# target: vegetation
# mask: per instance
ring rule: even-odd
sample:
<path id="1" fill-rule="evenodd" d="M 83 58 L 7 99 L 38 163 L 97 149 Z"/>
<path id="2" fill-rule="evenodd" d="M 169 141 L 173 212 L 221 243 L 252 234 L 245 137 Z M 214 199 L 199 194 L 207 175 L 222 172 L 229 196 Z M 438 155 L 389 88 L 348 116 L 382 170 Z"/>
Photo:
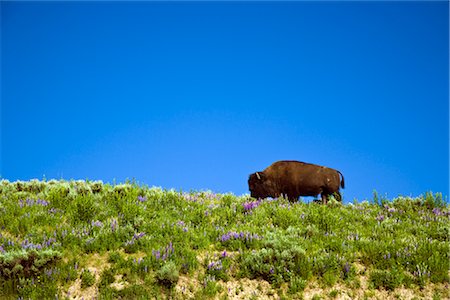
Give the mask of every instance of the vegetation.
<path id="1" fill-rule="evenodd" d="M 181 192 L 151 188 L 133 183 L 113 185 L 87 181 L 47 181 L 9 182 L 4 180 L 0 182 L 0 299 L 68 299 L 76 297 L 107 299 L 202 299 L 206 298 L 229 299 L 239 296 L 249 299 L 264 296 L 288 299 L 295 298 L 332 299 L 344 294 L 351 298 L 369 299 L 383 292 L 395 299 L 403 292 L 415 297 L 448 298 L 449 268 L 449 205 L 444 202 L 441 195 L 429 193 L 417 198 L 400 197 L 390 201 L 375 194 L 372 201 L 344 205 L 333 201 L 326 206 L 319 204 L 291 203 L 284 199 L 260 200 L 229 194 L 215 194 L 211 192 Z"/>

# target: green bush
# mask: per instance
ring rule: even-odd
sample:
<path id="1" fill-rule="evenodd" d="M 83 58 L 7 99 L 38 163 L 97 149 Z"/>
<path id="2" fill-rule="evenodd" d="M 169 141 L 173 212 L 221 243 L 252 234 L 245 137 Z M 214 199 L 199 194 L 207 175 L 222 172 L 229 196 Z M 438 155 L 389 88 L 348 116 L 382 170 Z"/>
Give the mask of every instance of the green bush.
<path id="1" fill-rule="evenodd" d="M 30 277 L 38 275 L 38 274 L 61 258 L 61 252 L 49 249 L 45 249 L 40 251 L 36 250 L 19 250 L 1 253 L 0 254 L 0 276 L 6 279 L 9 278 L 15 278 Z"/>
<path id="2" fill-rule="evenodd" d="M 81 274 L 81 286 L 83 289 L 91 286 L 95 284 L 95 277 L 88 269 L 84 269 L 82 273 Z"/>
<path id="3" fill-rule="evenodd" d="M 311 273 L 310 264 L 306 256 L 306 252 L 298 243 L 294 238 L 290 238 L 280 232 L 276 234 L 268 234 L 260 250 L 248 252 L 244 252 L 241 257 L 241 263 L 240 261 L 242 275 L 252 278 L 262 278 L 278 285 L 285 281 L 289 282 L 294 273 L 302 277 L 300 278 L 308 279 Z"/>
<path id="4" fill-rule="evenodd" d="M 378 289 L 383 288 L 389 290 L 393 290 L 401 285 L 403 281 L 404 276 L 403 272 L 396 269 L 386 270 L 380 270 L 376 269 L 370 272 L 369 280 L 373 287 Z"/>
<path id="5" fill-rule="evenodd" d="M 169 288 L 171 288 L 176 285 L 179 279 L 179 273 L 176 265 L 173 261 L 169 261 L 164 264 L 157 272 L 157 278 L 159 283 Z"/>
<path id="6" fill-rule="evenodd" d="M 96 205 L 96 204 L 92 196 L 86 196 L 82 195 L 82 196 L 78 195 L 73 201 L 73 206 L 72 219 L 74 223 L 79 222 L 83 222 L 87 223 L 91 222 L 98 211 Z"/>

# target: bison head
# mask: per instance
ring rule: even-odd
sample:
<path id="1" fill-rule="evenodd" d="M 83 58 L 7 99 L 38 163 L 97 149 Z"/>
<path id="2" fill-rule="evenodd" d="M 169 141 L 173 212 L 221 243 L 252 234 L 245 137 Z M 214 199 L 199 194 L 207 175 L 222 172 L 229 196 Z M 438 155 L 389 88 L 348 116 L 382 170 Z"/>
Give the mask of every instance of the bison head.
<path id="1" fill-rule="evenodd" d="M 250 175 L 248 181 L 249 188 L 250 192 L 252 198 L 257 198 L 255 199 L 261 198 L 261 199 L 269 197 L 274 197 L 273 192 L 273 186 L 272 181 L 268 178 L 264 172 L 257 172 Z"/>

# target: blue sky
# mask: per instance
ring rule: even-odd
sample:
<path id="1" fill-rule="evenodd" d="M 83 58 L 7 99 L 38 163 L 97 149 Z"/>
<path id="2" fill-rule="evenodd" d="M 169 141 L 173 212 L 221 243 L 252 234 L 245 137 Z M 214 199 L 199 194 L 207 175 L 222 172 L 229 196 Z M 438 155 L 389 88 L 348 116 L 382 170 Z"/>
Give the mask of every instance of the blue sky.
<path id="1" fill-rule="evenodd" d="M 281 159 L 300 160 L 336 168 L 345 175 L 344 201 L 371 198 L 373 189 L 390 198 L 400 195 L 418 195 L 431 190 L 448 196 L 449 182 L 449 7 L 447 2 L 79 2 L 9 2 L 1 1 L 1 177 L 11 180 L 26 180 L 34 178 L 83 179 L 123 182 L 127 179 L 136 179 L 139 183 L 189 191 L 208 189 L 217 192 L 248 193 L 247 176 Z"/>

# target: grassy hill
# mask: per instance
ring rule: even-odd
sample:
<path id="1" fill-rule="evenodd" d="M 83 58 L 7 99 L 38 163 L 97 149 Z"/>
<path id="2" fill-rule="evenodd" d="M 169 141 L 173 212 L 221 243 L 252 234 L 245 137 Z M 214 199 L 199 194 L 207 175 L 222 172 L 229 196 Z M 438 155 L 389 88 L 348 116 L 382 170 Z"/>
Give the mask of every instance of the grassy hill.
<path id="1" fill-rule="evenodd" d="M 244 196 L 206 192 L 180 192 L 147 187 L 131 183 L 117 185 L 80 181 L 49 181 L 9 182 L 4 180 L 0 182 L 0 299 L 206 299 L 449 299 L 449 206 L 443 202 L 441 195 L 428 193 L 420 198 L 399 198 L 388 201 L 375 196 L 372 201 L 345 205 L 333 202 L 326 206 L 318 204 L 290 203 L 284 199 L 258 201 Z"/>

